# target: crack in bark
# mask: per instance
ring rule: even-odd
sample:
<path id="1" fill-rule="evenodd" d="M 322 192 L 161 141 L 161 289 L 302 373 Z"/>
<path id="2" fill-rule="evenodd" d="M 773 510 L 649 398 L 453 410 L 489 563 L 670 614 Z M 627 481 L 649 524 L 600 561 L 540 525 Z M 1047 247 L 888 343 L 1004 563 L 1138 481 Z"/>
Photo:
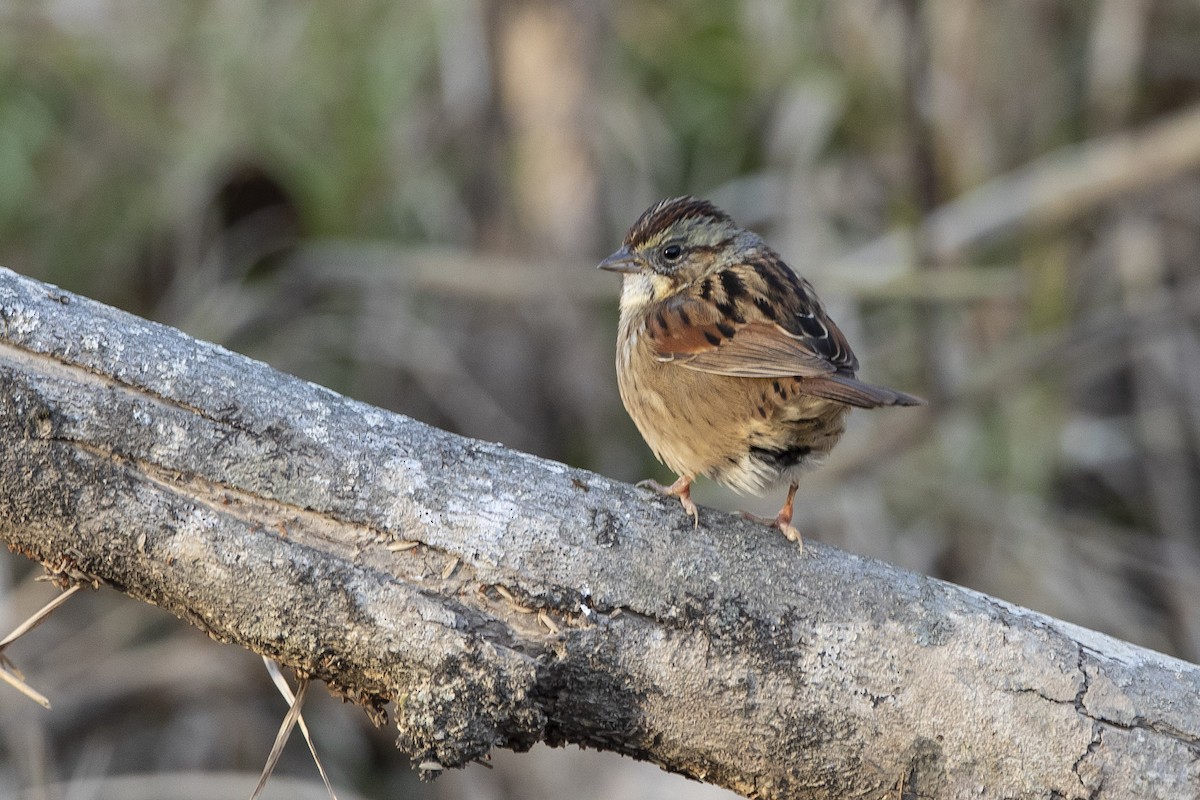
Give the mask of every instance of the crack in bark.
<path id="1" fill-rule="evenodd" d="M 218 425 L 222 425 L 249 433 L 253 432 L 233 423 L 236 418 L 231 415 L 226 417 L 217 416 L 208 410 L 156 391 L 147 386 L 129 383 L 109 373 L 103 373 L 67 359 L 66 354 L 60 355 L 52 351 L 35 349 L 31 346 L 19 344 L 6 335 L 4 340 L 0 342 L 0 363 L 6 362 L 31 367 L 31 371 L 49 378 L 65 380 L 73 384 L 83 383 L 107 389 L 118 389 L 146 399 L 163 407 L 191 414 Z"/>
<path id="2" fill-rule="evenodd" d="M 1094 720 L 1092 725 L 1093 735 L 1084 752 L 1074 762 L 1071 769 L 1079 781 L 1081 788 L 1089 793 L 1088 800 L 1094 800 L 1099 797 L 1104 785 L 1103 774 L 1094 786 L 1089 786 L 1080 770 L 1086 760 L 1096 752 L 1103 745 L 1103 730 L 1102 723 Z"/>
<path id="3" fill-rule="evenodd" d="M 1092 679 L 1085 662 L 1088 649 L 1084 644 L 1078 644 L 1078 667 L 1083 676 L 1082 684 L 1074 700 L 1075 709 L 1083 716 L 1099 724 L 1122 730 L 1145 730 L 1174 740 L 1182 744 L 1200 759 L 1200 735 L 1190 734 L 1162 720 L 1152 720 L 1140 715 L 1134 716 L 1131 722 L 1124 722 L 1091 712 L 1086 705 L 1086 696 L 1091 687 Z"/>

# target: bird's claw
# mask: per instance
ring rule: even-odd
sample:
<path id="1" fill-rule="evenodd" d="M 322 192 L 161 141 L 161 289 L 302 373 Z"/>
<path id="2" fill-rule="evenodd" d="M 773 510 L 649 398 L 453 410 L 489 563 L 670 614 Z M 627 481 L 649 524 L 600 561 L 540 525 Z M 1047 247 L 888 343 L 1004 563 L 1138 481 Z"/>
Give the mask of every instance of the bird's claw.
<path id="1" fill-rule="evenodd" d="M 746 519 L 778 530 L 790 541 L 796 543 L 802 553 L 804 548 L 802 535 L 791 523 L 790 514 L 785 516 L 782 512 L 775 517 L 764 517 L 742 510 L 741 515 Z"/>
<path id="2" fill-rule="evenodd" d="M 671 485 L 666 486 L 652 479 L 647 479 L 637 482 L 636 487 L 650 489 L 660 494 L 678 498 L 685 511 L 693 518 L 694 528 L 699 528 L 699 515 L 697 506 L 690 497 L 690 479 L 680 478 Z"/>

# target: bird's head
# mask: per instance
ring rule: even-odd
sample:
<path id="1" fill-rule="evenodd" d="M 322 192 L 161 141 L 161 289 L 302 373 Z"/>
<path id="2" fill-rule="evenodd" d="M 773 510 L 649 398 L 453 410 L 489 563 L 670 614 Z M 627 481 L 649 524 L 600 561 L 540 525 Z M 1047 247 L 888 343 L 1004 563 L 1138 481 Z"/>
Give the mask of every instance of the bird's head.
<path id="1" fill-rule="evenodd" d="M 724 212 L 706 200 L 686 196 L 661 201 L 645 211 L 626 234 L 622 247 L 599 264 L 600 269 L 621 273 L 624 277 L 621 301 L 622 311 L 663 300 L 727 265 L 749 237 L 759 241 L 756 235 L 742 229 Z"/>

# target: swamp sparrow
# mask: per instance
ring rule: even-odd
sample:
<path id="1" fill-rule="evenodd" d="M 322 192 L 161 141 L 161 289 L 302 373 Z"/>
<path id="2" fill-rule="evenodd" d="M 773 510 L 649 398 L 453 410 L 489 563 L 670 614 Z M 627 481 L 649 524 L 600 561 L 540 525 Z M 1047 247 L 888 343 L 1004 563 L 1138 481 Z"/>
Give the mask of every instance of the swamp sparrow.
<path id="1" fill-rule="evenodd" d="M 856 381 L 857 360 L 843 334 L 827 315 L 809 282 L 797 276 L 757 234 L 738 227 L 727 214 L 705 200 L 686 197 L 664 200 L 645 211 L 626 234 L 622 247 L 598 266 L 623 275 L 616 360 L 619 389 L 625 407 L 657 458 L 680 477 L 669 487 L 648 480 L 638 484 L 678 498 L 698 526 L 699 514 L 689 492 L 693 478 L 703 474 L 740 492 L 758 493 L 784 479 L 790 483 L 785 503 L 774 519 L 761 519 L 802 545 L 801 537 L 790 523 L 800 473 L 819 464 L 842 436 L 849 407 L 912 406 L 924 401 L 905 393 Z"/>

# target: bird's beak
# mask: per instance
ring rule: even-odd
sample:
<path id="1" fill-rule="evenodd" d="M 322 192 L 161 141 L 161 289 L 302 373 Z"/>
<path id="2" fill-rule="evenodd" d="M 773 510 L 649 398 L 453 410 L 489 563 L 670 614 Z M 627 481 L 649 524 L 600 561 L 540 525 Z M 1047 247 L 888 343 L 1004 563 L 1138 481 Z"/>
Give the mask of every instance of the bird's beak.
<path id="1" fill-rule="evenodd" d="M 598 269 L 614 272 L 627 274 L 639 272 L 641 267 L 637 256 L 631 252 L 628 247 L 624 246 L 606 258 L 598 265 Z"/>

